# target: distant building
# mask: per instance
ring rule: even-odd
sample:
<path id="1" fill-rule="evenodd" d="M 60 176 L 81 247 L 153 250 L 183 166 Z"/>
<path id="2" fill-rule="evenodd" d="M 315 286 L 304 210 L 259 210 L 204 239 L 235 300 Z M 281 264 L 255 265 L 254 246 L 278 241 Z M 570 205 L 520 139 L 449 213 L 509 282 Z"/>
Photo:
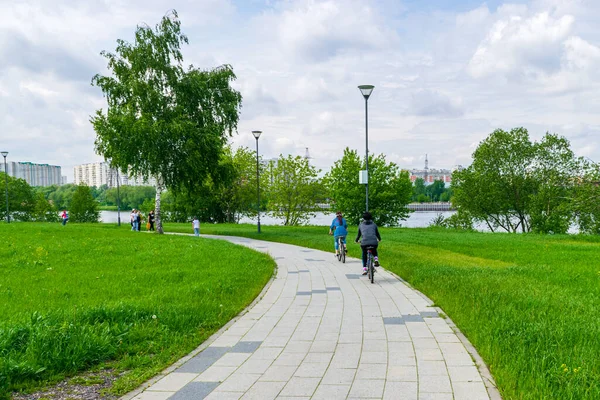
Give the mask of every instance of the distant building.
<path id="1" fill-rule="evenodd" d="M 140 177 L 133 177 L 121 172 L 117 174 L 117 170 L 110 167 L 108 163 L 104 162 L 98 162 L 79 165 L 74 167 L 74 182 L 76 185 L 83 184 L 98 187 L 105 185 L 110 188 L 117 186 L 117 180 L 119 185 L 136 186 L 155 186 L 156 182 L 154 178 L 150 178 L 148 181 L 144 180 Z"/>
<path id="2" fill-rule="evenodd" d="M 7 162 L 7 169 L 8 175 L 18 179 L 23 179 L 31 186 L 42 186 L 61 185 L 62 183 L 61 167 L 47 164 L 39 164 L 28 162 Z"/>
<path id="3" fill-rule="evenodd" d="M 410 179 L 413 184 L 415 180 L 419 178 L 424 179 L 426 185 L 432 184 L 435 180 L 442 180 L 447 186 L 451 183 L 452 179 L 452 171 L 445 169 L 432 169 L 424 170 L 414 169 L 410 171 Z"/>

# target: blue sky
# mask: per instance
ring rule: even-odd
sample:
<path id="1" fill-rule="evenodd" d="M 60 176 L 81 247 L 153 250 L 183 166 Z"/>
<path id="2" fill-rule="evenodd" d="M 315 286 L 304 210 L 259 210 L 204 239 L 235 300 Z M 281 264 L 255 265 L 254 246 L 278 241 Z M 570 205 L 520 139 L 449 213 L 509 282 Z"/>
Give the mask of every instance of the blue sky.
<path id="1" fill-rule="evenodd" d="M 356 85 L 368 83 L 376 85 L 369 103 L 369 150 L 383 154 L 404 168 L 422 167 L 426 152 L 432 167 L 451 168 L 456 164 L 468 165 L 476 145 L 496 128 L 526 127 L 535 140 L 548 131 L 567 136 L 577 154 L 600 161 L 598 106 L 600 90 L 600 2 L 587 0 L 474 1 L 426 0 L 287 0 L 283 1 L 175 0 L 139 0 L 67 1 L 25 0 L 17 2 L 0 1 L 0 149 L 10 151 L 9 159 L 62 165 L 64 174 L 71 178 L 73 165 L 102 160 L 93 150 L 95 136 L 88 117 L 106 104 L 99 90 L 89 85 L 92 75 L 105 72 L 105 60 L 98 54 L 103 50 L 114 50 L 116 38 L 131 39 L 137 23 L 155 24 L 172 7 L 178 11 L 191 44 L 184 49 L 185 61 L 205 69 L 229 62 L 238 76 L 236 83 L 244 98 L 239 131 L 232 139 L 233 146 L 255 146 L 250 130 L 262 129 L 261 154 L 268 159 L 283 154 L 302 154 L 308 146 L 315 165 L 326 170 L 347 146 L 364 153 L 364 104 Z"/>

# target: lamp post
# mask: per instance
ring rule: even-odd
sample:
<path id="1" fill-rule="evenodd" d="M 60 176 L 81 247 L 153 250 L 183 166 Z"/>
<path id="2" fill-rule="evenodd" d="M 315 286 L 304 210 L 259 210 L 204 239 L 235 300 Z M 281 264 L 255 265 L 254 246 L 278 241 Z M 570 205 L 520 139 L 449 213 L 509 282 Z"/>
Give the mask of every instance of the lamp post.
<path id="1" fill-rule="evenodd" d="M 258 141 L 262 131 L 252 131 L 252 133 L 256 140 L 256 163 L 257 167 L 256 171 L 257 179 L 257 225 L 258 233 L 261 233 L 260 218 L 260 192 L 259 188 L 260 184 L 259 179 L 259 156 Z"/>
<path id="2" fill-rule="evenodd" d="M 374 88 L 374 85 L 360 85 L 358 87 L 362 94 L 365 100 L 365 123 L 366 145 L 366 154 L 365 158 L 366 166 L 366 181 L 365 185 L 366 189 L 366 211 L 370 210 L 368 204 L 369 192 L 369 185 L 368 178 L 369 180 L 368 165 L 368 100 Z"/>
<path id="3" fill-rule="evenodd" d="M 7 151 L 2 151 L 1 153 L 4 158 L 5 179 L 5 185 L 6 203 L 7 223 L 10 223 L 9 209 L 8 196 L 8 181 L 7 166 L 7 162 L 6 160 L 8 153 Z"/>
<path id="4" fill-rule="evenodd" d="M 118 167 L 116 170 L 117 194 L 117 204 L 118 220 L 118 224 L 119 228 L 121 224 L 120 211 L 120 201 L 119 184 L 120 184 L 119 180 L 119 176 Z"/>

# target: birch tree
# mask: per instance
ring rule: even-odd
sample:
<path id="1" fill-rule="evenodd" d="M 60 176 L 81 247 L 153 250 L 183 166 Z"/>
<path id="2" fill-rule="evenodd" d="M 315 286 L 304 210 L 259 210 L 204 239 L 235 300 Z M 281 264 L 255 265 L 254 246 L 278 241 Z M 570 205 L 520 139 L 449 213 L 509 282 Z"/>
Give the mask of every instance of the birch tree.
<path id="1" fill-rule="evenodd" d="M 161 194 L 165 188 L 176 192 L 183 189 L 189 190 L 205 181 L 218 165 L 224 147 L 228 138 L 237 127 L 242 95 L 230 86 L 236 77 L 231 66 L 225 65 L 209 70 L 201 70 L 191 65 L 184 69 L 181 46 L 188 43 L 188 39 L 181 31 L 181 24 L 176 11 L 172 11 L 154 28 L 144 25 L 137 27 L 133 44 L 119 38 L 115 53 L 105 51 L 101 53 L 108 61 L 109 76 L 95 75 L 91 83 L 101 89 L 107 101 L 107 108 L 98 110 L 90 120 L 97 134 L 95 145 L 98 153 L 111 160 L 112 165 L 134 176 L 152 177 L 156 178 L 156 233 L 163 233 L 161 218 Z"/>

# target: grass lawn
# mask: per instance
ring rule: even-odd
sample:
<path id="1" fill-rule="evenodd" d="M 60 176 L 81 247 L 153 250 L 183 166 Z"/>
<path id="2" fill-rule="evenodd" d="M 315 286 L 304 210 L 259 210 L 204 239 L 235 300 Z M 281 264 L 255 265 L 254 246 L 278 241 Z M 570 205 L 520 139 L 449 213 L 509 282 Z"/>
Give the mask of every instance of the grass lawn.
<path id="1" fill-rule="evenodd" d="M 14 223 L 9 225 L 0 223 L 0 398 L 15 390 L 30 390 L 84 370 L 107 367 L 118 373 L 126 371 L 111 389 L 114 394 L 122 394 L 134 388 L 195 348 L 237 314 L 257 296 L 272 275 L 275 264 L 267 255 L 221 241 L 191 237 L 137 233 L 129 231 L 128 225 L 119 230 L 116 226 L 95 224 L 76 225 Z"/>
<path id="2" fill-rule="evenodd" d="M 424 293 L 446 312 L 475 346 L 490 368 L 504 399 L 600 399 L 600 241 L 599 237 L 500 234 L 460 232 L 429 228 L 425 229 L 381 229 L 380 259 L 384 267 L 396 273 Z M 215 225 L 203 224 L 200 233 L 252 237 L 333 251 L 333 239 L 327 235 L 328 227 L 285 227 L 263 226 L 260 236 L 253 225 Z M 191 232 L 189 225 L 166 224 L 166 231 Z M 357 245 L 349 244 L 350 256 L 359 257 L 360 250 Z M 354 238 L 357 228 L 350 228 L 350 238 Z"/>

